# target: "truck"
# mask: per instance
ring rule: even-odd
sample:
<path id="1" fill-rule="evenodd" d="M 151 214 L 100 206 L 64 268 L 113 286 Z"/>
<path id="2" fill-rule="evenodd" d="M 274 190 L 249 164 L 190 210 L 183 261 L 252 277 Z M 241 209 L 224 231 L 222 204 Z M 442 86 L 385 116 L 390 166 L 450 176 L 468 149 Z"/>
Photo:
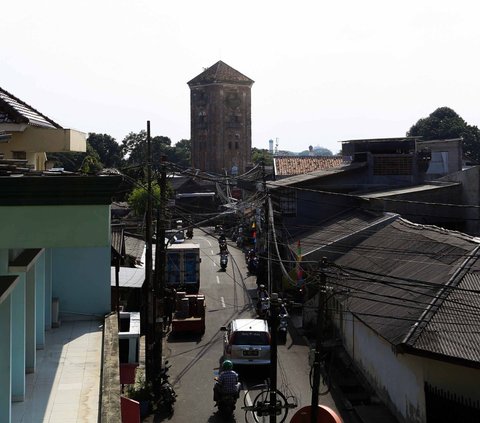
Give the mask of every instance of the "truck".
<path id="1" fill-rule="evenodd" d="M 203 335 L 205 332 L 205 310 L 206 306 L 205 301 L 205 296 L 202 294 L 187 294 L 184 292 L 176 292 L 176 300 L 175 312 L 172 321 L 172 334 L 184 333 L 184 332 L 200 334 Z"/>
<path id="2" fill-rule="evenodd" d="M 182 291 L 188 294 L 197 294 L 200 287 L 200 262 L 201 262 L 199 245 L 194 243 L 184 243 L 180 244 L 170 244 L 166 250 L 165 283 L 165 288 L 175 289 L 178 292 Z"/>

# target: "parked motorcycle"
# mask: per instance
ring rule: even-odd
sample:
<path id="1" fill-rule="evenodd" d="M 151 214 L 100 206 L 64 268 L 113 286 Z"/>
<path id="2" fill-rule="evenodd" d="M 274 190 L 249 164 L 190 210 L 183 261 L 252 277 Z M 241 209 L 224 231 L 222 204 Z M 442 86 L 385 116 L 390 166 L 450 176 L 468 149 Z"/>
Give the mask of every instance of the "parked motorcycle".
<path id="1" fill-rule="evenodd" d="M 176 393 L 173 387 L 168 380 L 169 376 L 168 372 L 171 366 L 168 365 L 168 361 L 166 361 L 164 367 L 161 371 L 155 385 L 156 389 L 158 389 L 157 394 L 156 403 L 157 409 L 161 408 L 165 410 L 171 414 L 173 411 L 173 405 L 176 401 Z"/>
<path id="2" fill-rule="evenodd" d="M 220 262 L 220 266 L 223 271 L 225 271 L 228 263 L 228 254 L 227 252 L 223 252 L 221 253 Z"/>

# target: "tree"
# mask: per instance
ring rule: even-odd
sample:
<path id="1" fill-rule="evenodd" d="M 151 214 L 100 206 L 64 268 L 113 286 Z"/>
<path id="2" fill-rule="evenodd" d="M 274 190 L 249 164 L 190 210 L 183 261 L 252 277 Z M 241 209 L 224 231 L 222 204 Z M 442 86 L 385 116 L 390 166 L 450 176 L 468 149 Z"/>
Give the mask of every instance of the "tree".
<path id="1" fill-rule="evenodd" d="M 265 165 L 268 166 L 273 166 L 273 158 L 271 153 L 266 149 L 259 149 L 255 147 L 253 147 L 251 151 L 251 158 L 253 163 L 256 164 L 260 163 L 263 158 L 265 161 Z"/>
<path id="2" fill-rule="evenodd" d="M 147 134 L 145 130 L 143 130 L 138 133 L 134 133 L 132 132 L 126 136 L 122 142 L 122 152 L 124 156 L 127 156 L 127 162 L 129 166 L 142 165 L 146 165 Z M 163 155 L 167 156 L 168 150 L 171 144 L 170 138 L 163 136 L 151 137 L 151 146 L 152 164 L 154 168 L 159 164 Z"/>
<path id="3" fill-rule="evenodd" d="M 146 213 L 147 205 L 148 194 L 146 186 L 139 186 L 134 188 L 128 197 L 127 201 L 130 206 L 134 211 L 137 216 L 142 216 Z M 160 187 L 156 182 L 152 182 L 152 209 L 159 207 L 160 203 Z"/>
<path id="4" fill-rule="evenodd" d="M 87 142 L 86 148 L 86 152 L 82 153 L 77 152 L 63 153 L 48 153 L 48 159 L 54 162 L 54 167 L 64 168 L 64 170 L 72 172 L 95 173 L 103 168 L 98 152 Z"/>
<path id="5" fill-rule="evenodd" d="M 104 167 L 111 168 L 121 168 L 123 160 L 122 148 L 120 144 L 116 142 L 114 138 L 107 134 L 103 134 L 89 133 L 87 141 L 97 152 L 100 160 Z"/>
<path id="6" fill-rule="evenodd" d="M 175 163 L 179 166 L 186 168 L 191 167 L 191 140 L 183 139 L 179 141 L 173 146 L 167 149 L 167 158 L 170 162 Z"/>
<path id="7" fill-rule="evenodd" d="M 459 116 L 455 111 L 447 107 L 442 107 L 437 109 L 426 118 L 419 119 L 410 129 L 407 133 L 407 136 L 421 136 L 423 140 L 447 139 L 463 137 L 463 150 L 465 155 L 476 162 L 480 162 L 480 130 L 475 126 L 468 125 L 466 121 Z"/>

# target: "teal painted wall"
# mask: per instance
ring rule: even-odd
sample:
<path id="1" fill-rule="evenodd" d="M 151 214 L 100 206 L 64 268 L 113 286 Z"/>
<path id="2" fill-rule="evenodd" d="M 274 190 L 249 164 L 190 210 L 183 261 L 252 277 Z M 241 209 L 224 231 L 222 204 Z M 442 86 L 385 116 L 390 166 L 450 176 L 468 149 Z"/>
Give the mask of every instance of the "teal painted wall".
<path id="1" fill-rule="evenodd" d="M 111 250 L 111 246 L 99 248 L 52 248 L 52 297 L 59 297 L 60 305 L 60 319 L 79 319 L 93 315 L 103 316 L 110 312 L 110 272 Z"/>
<path id="2" fill-rule="evenodd" d="M 110 246 L 110 205 L 78 205 L 76 206 L 6 206 L 0 207 L 0 220 L 2 224 L 2 235 L 0 239 L 0 248 L 23 248 L 74 247 L 103 247 Z"/>

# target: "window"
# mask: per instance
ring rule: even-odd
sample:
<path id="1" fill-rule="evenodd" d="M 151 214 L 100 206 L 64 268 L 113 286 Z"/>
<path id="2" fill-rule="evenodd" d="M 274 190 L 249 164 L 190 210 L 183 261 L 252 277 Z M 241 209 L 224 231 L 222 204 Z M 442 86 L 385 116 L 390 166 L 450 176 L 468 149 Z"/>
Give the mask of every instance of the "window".
<path id="1" fill-rule="evenodd" d="M 12 157 L 13 159 L 22 160 L 26 160 L 26 152 L 24 151 L 12 151 Z"/>
<path id="2" fill-rule="evenodd" d="M 238 141 L 237 140 L 235 143 L 235 149 L 237 149 L 238 151 L 239 145 Z"/>

